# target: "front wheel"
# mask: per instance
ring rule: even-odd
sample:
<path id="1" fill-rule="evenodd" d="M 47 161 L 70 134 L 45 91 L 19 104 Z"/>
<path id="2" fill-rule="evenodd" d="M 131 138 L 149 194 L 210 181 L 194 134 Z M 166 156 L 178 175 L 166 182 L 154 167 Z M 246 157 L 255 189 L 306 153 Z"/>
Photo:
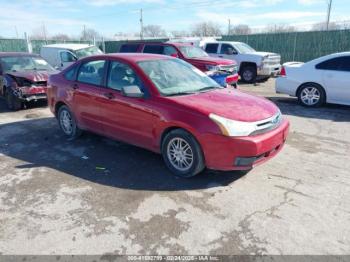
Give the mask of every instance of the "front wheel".
<path id="1" fill-rule="evenodd" d="M 203 155 L 202 150 L 199 144 L 193 136 L 184 130 L 180 129 L 176 129 L 168 133 L 163 140 L 162 145 L 162 155 L 166 165 L 175 175 L 188 178 L 196 175 L 201 172 L 205 168 L 204 159 Z"/>
<path id="2" fill-rule="evenodd" d="M 15 96 L 11 91 L 7 90 L 5 94 L 6 102 L 8 109 L 12 110 L 17 111 L 21 109 L 22 109 L 22 105 L 23 105 L 22 101 L 21 101 L 16 97 Z"/>
<path id="3" fill-rule="evenodd" d="M 247 83 L 254 83 L 256 81 L 257 75 L 257 71 L 255 67 L 253 66 L 244 66 L 240 73 L 241 77 L 242 80 Z"/>
<path id="4" fill-rule="evenodd" d="M 299 92 L 298 93 L 298 99 L 300 104 L 307 107 L 318 107 L 324 104 L 325 100 L 325 92 L 322 87 L 318 86 L 320 85 L 309 83 L 311 84 L 306 84 L 300 88 Z"/>
<path id="5" fill-rule="evenodd" d="M 80 135 L 82 131 L 78 127 L 75 119 L 73 115 L 67 106 L 62 106 L 59 108 L 58 115 L 58 119 L 59 125 L 64 134 L 70 139 L 72 139 L 76 138 Z"/>

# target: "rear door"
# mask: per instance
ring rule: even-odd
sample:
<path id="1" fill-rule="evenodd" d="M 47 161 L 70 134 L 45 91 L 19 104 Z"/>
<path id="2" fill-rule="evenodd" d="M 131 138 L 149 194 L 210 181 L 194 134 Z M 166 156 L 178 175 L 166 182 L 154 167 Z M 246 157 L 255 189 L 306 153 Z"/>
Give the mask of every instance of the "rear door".
<path id="1" fill-rule="evenodd" d="M 79 124 L 83 128 L 88 129 L 98 133 L 103 133 L 102 127 L 100 123 L 101 121 L 101 107 L 99 98 L 104 95 L 103 83 L 105 71 L 107 65 L 106 60 L 90 60 L 82 63 L 78 70 L 77 75 L 77 79 L 73 83 L 71 88 L 74 90 L 73 95 L 73 110 Z"/>
<path id="2" fill-rule="evenodd" d="M 325 61 L 317 65 L 316 66 L 316 70 L 322 70 L 322 75 L 324 86 L 326 90 L 327 97 L 327 101 L 335 103 L 350 104 L 350 56 L 343 56 L 341 57 L 333 58 Z"/>
<path id="3" fill-rule="evenodd" d="M 217 57 L 219 56 L 218 51 L 219 47 L 219 43 L 209 43 L 205 45 L 205 50 L 209 55 L 213 57 Z"/>

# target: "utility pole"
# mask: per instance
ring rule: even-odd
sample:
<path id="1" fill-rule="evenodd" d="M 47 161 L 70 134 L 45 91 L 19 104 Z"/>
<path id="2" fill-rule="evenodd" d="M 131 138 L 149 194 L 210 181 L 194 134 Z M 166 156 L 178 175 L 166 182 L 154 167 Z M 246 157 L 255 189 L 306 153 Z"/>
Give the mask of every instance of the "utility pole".
<path id="1" fill-rule="evenodd" d="M 327 17 L 326 28 L 328 32 L 329 29 L 330 17 L 332 5 L 332 0 L 328 0 L 328 1 L 327 5 L 328 4 Z"/>
<path id="2" fill-rule="evenodd" d="M 19 34 L 18 33 L 17 26 L 15 25 L 16 38 L 19 39 Z"/>
<path id="3" fill-rule="evenodd" d="M 228 19 L 228 35 L 230 35 L 231 27 L 231 21 L 232 20 Z"/>
<path id="4" fill-rule="evenodd" d="M 83 38 L 82 36 L 83 39 L 81 40 L 85 41 L 86 37 L 86 27 L 87 26 L 83 25 Z"/>
<path id="5" fill-rule="evenodd" d="M 143 11 L 141 7 L 140 12 L 140 39 L 143 40 Z"/>

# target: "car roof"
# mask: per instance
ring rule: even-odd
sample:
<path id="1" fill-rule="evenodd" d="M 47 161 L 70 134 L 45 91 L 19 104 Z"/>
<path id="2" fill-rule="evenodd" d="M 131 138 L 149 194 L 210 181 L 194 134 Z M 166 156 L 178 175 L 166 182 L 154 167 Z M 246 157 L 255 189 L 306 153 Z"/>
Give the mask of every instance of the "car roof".
<path id="1" fill-rule="evenodd" d="M 137 45 L 141 44 L 154 45 L 165 45 L 182 46 L 192 46 L 192 44 L 188 42 L 184 43 L 180 42 L 182 43 L 176 42 L 149 42 L 145 41 L 147 42 L 137 41 L 139 42 L 130 42 L 122 44 L 124 45 Z"/>
<path id="2" fill-rule="evenodd" d="M 42 47 L 57 48 L 62 48 L 66 49 L 75 50 L 83 49 L 85 48 L 94 46 L 95 45 L 83 44 L 78 44 L 66 43 L 68 44 L 62 43 L 64 44 L 55 44 L 45 45 Z"/>
<path id="3" fill-rule="evenodd" d="M 21 56 L 27 56 L 40 57 L 38 56 L 40 55 L 26 52 L 0 52 L 0 57 L 6 57 Z"/>
<path id="4" fill-rule="evenodd" d="M 100 55 L 90 56 L 84 59 L 99 58 L 103 59 L 114 58 L 118 58 L 126 60 L 132 62 L 136 63 L 142 61 L 161 60 L 171 59 L 175 59 L 175 58 L 168 56 L 156 54 L 142 53 L 108 53 L 110 54 L 106 54 Z"/>

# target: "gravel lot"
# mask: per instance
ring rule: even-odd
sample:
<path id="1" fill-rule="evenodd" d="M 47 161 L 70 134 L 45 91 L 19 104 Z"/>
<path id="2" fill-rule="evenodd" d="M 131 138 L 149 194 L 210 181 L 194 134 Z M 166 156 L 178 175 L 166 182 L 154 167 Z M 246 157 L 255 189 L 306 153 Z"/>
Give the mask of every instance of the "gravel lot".
<path id="1" fill-rule="evenodd" d="M 176 178 L 168 172 L 159 155 L 128 145 L 87 133 L 72 143 L 64 138 L 47 107 L 34 107 L 18 112 L 8 112 L 0 99 L 0 254 L 197 254 L 350 254 L 350 107 L 331 105 L 318 109 L 306 109 L 298 105 L 296 99 L 274 94 L 274 79 L 256 86 L 240 85 L 243 90 L 267 97 L 276 103 L 291 122 L 291 130 L 286 146 L 278 156 L 245 175 L 235 172 L 226 173 L 207 171 L 192 179 Z"/>

